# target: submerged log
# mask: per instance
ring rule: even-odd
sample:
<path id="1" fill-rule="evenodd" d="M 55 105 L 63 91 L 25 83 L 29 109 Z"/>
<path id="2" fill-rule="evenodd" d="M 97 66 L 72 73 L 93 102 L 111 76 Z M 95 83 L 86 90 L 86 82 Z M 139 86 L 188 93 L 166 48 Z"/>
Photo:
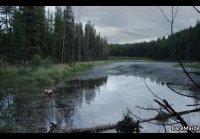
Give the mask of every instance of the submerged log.
<path id="1" fill-rule="evenodd" d="M 74 129 L 67 130 L 63 130 L 64 133 L 95 133 L 107 130 L 111 129 L 115 129 L 116 128 L 116 124 L 108 124 L 110 125 L 105 125 L 99 126 L 88 128 Z"/>
<path id="2" fill-rule="evenodd" d="M 60 132 L 67 133 L 96 133 L 104 131 L 111 129 L 115 129 L 117 125 L 118 124 L 108 124 L 110 125 L 105 125 L 93 127 L 88 128 L 72 129 L 66 129 Z M 196 108 L 196 109 L 189 110 L 178 112 L 176 113 L 180 115 L 188 114 L 193 112 L 197 112 L 200 111 L 200 108 Z M 158 120 L 157 117 L 158 116 L 152 118 L 140 120 L 139 119 L 139 123 L 143 123 L 152 121 L 157 120 Z M 166 114 L 169 118 L 173 117 L 173 116 L 167 113 Z"/>

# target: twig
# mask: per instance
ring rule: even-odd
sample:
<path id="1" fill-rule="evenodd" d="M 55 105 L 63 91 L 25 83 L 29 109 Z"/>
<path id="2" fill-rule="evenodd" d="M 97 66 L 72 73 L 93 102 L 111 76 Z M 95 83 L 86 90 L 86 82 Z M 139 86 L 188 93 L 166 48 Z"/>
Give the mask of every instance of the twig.
<path id="1" fill-rule="evenodd" d="M 188 106 L 199 106 L 200 104 L 192 104 L 190 105 L 185 105 Z"/>
<path id="2" fill-rule="evenodd" d="M 147 85 L 145 81 L 146 80 L 143 80 L 145 84 L 145 85 L 149 91 L 150 92 L 152 93 L 154 97 L 158 98 L 159 100 L 163 100 L 155 94 Z"/>
<path id="3" fill-rule="evenodd" d="M 143 110 L 147 110 L 158 111 L 161 109 L 159 108 L 155 108 L 151 107 L 153 108 L 149 107 L 151 108 L 145 107 L 147 108 L 143 107 L 137 106 L 135 107 Z"/>
<path id="4" fill-rule="evenodd" d="M 187 97 L 198 99 L 200 99 L 200 97 L 194 96 L 183 94 L 173 89 L 168 85 L 166 84 L 167 87 L 172 91 L 182 96 Z"/>
<path id="5" fill-rule="evenodd" d="M 193 7 L 199 14 L 200 12 L 194 5 Z"/>
<path id="6" fill-rule="evenodd" d="M 139 119 L 139 123 L 145 123 L 145 122 L 158 125 L 163 125 L 163 123 L 156 123 L 150 121 L 157 120 L 157 118 L 156 117 L 147 119 L 143 119 L 136 115 L 127 108 L 130 113 L 136 118 Z M 179 122 L 175 122 L 177 123 L 173 123 L 167 124 L 165 122 L 165 125 L 170 126 L 170 125 L 179 124 Z"/>
<path id="7" fill-rule="evenodd" d="M 159 9 L 167 21 L 171 24 L 171 22 L 168 18 L 160 7 L 159 5 Z"/>
<path id="8" fill-rule="evenodd" d="M 189 74 L 186 70 L 181 61 L 179 57 L 177 55 L 176 57 L 183 70 L 188 77 L 193 83 L 195 85 L 200 89 L 200 85 L 197 84 Z"/>

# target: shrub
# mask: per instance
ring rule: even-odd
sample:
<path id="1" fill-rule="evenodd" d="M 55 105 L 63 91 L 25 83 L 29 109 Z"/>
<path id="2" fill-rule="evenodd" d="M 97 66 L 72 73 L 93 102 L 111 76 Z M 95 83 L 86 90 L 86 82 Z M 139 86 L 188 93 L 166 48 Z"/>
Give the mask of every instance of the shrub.
<path id="1" fill-rule="evenodd" d="M 116 131 L 119 133 L 132 133 L 134 132 L 139 133 L 140 131 L 141 126 L 140 126 L 138 121 L 134 121 L 132 117 L 130 115 L 130 111 L 128 111 L 124 116 L 123 120 L 118 122 L 116 127 Z"/>
<path id="2" fill-rule="evenodd" d="M 168 114 L 164 112 L 159 112 L 156 117 L 156 120 L 160 122 L 167 122 L 169 119 L 169 114 Z"/>
<path id="3" fill-rule="evenodd" d="M 45 67 L 46 68 L 47 68 L 54 63 L 54 60 L 50 57 L 49 56 L 45 58 L 43 62 L 43 63 Z"/>
<path id="4" fill-rule="evenodd" d="M 38 66 L 42 64 L 42 60 L 40 56 L 41 55 L 36 54 L 32 57 L 31 62 L 31 64 L 35 66 Z"/>

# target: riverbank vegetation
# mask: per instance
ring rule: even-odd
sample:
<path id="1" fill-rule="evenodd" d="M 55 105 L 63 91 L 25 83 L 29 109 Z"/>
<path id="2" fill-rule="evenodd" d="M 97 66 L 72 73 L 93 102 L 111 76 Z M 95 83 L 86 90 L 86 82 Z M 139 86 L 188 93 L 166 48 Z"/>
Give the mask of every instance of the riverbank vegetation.
<path id="1" fill-rule="evenodd" d="M 191 68 L 193 68 L 200 69 L 200 63 L 198 62 L 185 62 L 184 65 L 184 67 Z M 178 65 L 174 65 L 177 67 L 180 67 L 179 63 Z"/>
<path id="2" fill-rule="evenodd" d="M 46 64 L 38 65 L 24 65 L 18 66 L 12 65 L 4 66 L 4 67 L 0 69 L 0 79 L 1 77 L 0 83 L 0 87 L 3 88 L 24 88 L 29 87 L 27 88 L 34 87 L 46 87 L 58 84 L 60 82 L 65 79 L 68 80 L 79 74 L 92 68 L 93 66 L 98 65 L 106 64 L 110 62 L 111 61 L 98 61 L 94 62 L 78 62 L 75 66 L 71 66 L 64 64 L 56 64 L 44 65 Z"/>

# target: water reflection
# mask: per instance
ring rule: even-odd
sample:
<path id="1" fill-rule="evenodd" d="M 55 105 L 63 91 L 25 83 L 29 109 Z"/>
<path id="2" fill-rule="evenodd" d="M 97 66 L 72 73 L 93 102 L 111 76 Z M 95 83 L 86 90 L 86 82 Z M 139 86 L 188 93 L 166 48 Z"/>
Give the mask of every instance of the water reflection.
<path id="1" fill-rule="evenodd" d="M 81 107 L 83 101 L 89 104 L 93 101 L 96 95 L 96 91 L 94 90 L 101 86 L 105 85 L 107 81 L 107 77 L 94 80 L 93 79 L 89 80 L 77 80 L 69 81 L 64 87 L 59 89 L 58 95 L 50 97 L 44 97 L 38 93 L 28 92 L 15 92 L 15 94 L 10 94 L 12 93 L 4 91 L 5 96 L 1 100 L 1 117 L 2 117 L 1 121 L 8 122 L 6 119 L 11 119 L 16 122 L 17 125 L 21 132 L 47 132 L 50 128 L 50 123 L 52 122 L 57 124 L 59 128 L 71 128 L 72 126 L 74 113 Z M 13 115 L 9 115 L 11 110 L 10 107 L 13 103 L 14 105 Z M 9 113 L 7 112 L 9 109 Z"/>
<path id="2" fill-rule="evenodd" d="M 58 89 L 55 95 L 47 97 L 46 96 L 42 96 L 40 92 L 14 92 L 16 93 L 3 92 L 6 94 L 1 100 L 1 117 L 6 109 L 9 108 L 12 113 L 6 113 L 8 119 L 15 123 L 19 130 L 19 132 L 45 132 L 49 131 L 51 123 L 52 122 L 57 124 L 58 128 L 63 129 L 90 127 L 105 124 L 102 120 L 111 123 L 115 123 L 121 119 L 127 107 L 137 114 L 138 110 L 135 106 L 137 105 L 142 106 L 149 102 L 153 104 L 153 98 L 146 87 L 143 81 L 144 80 L 152 90 L 162 98 L 167 99 L 176 107 L 174 108 L 180 111 L 185 109 L 185 104 L 192 104 L 193 100 L 189 98 L 183 98 L 178 95 L 173 93 L 167 88 L 165 84 L 160 82 L 153 78 L 148 78 L 145 76 L 128 76 L 122 75 L 118 76 L 114 75 L 109 75 L 109 76 L 97 79 L 83 80 L 76 80 L 68 81 L 63 87 Z M 158 131 L 160 127 L 154 127 L 151 125 L 144 125 L 144 132 L 154 132 Z M 145 111 L 142 114 L 141 118 L 150 118 L 156 114 Z M 0 121 L 8 122 L 5 118 Z M 199 102 L 194 99 L 195 103 Z"/>

